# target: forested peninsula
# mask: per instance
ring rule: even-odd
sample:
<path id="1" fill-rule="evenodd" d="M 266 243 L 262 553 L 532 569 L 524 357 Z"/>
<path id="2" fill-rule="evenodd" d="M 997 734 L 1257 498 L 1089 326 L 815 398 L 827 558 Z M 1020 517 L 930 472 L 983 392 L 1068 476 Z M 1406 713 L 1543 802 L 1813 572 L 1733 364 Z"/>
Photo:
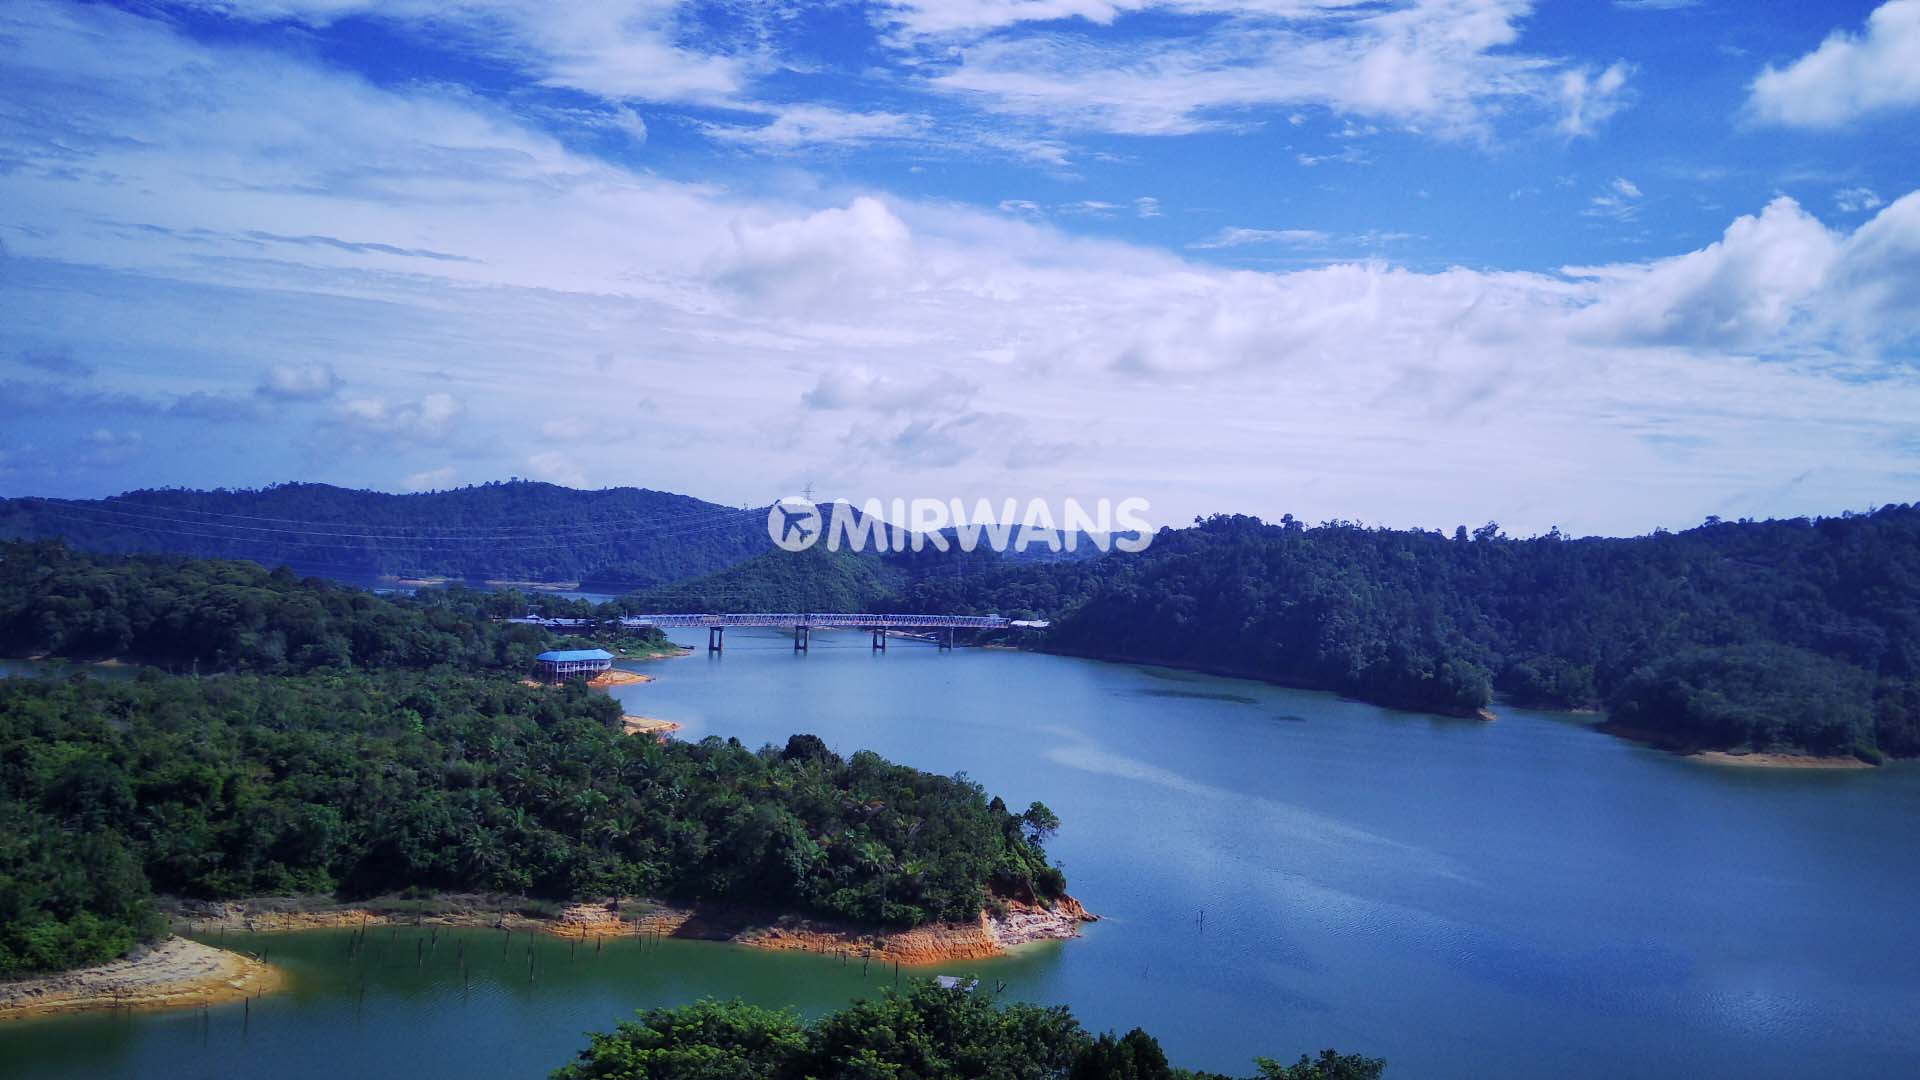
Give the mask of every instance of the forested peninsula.
<path id="1" fill-rule="evenodd" d="M 537 629 L 497 625 L 460 608 L 485 594 L 397 601 L 239 563 L 77 555 L 51 544 L 0 547 L 0 641 L 13 655 L 126 656 L 197 674 L 171 675 L 150 667 L 134 678 L 0 679 L 0 977 L 99 963 L 164 933 L 156 896 L 212 900 L 290 894 L 361 898 L 397 892 L 461 891 L 554 900 L 632 896 L 816 917 L 838 925 L 894 930 L 974 920 L 996 905 L 1066 903 L 1064 877 L 1041 848 L 1058 821 L 1041 803 L 1017 814 L 964 778 L 932 775 L 862 752 L 843 758 L 812 735 L 757 750 L 715 738 L 692 744 L 623 735 L 617 703 L 581 685 L 523 686 L 523 661 L 550 643 Z"/>

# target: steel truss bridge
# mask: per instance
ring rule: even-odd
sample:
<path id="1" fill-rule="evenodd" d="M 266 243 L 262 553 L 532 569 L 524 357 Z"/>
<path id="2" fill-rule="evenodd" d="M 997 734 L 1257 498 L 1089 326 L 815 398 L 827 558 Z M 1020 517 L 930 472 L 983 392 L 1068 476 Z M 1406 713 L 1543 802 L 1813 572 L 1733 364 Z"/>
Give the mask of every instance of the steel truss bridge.
<path id="1" fill-rule="evenodd" d="M 873 649 L 884 652 L 889 630 L 922 630 L 945 631 L 935 637 L 941 649 L 953 648 L 954 631 L 961 629 L 1004 629 L 1017 624 L 1001 616 L 957 616 L 951 615 L 796 612 L 755 613 L 659 613 L 622 616 L 616 621 L 624 628 L 707 628 L 709 652 L 723 651 L 725 629 L 740 627 L 792 627 L 795 651 L 804 652 L 810 649 L 810 631 L 816 628 L 861 630 L 871 632 Z M 530 615 L 505 621 L 516 624 L 536 625 L 552 629 L 594 629 L 607 621 L 581 618 L 550 618 Z"/>

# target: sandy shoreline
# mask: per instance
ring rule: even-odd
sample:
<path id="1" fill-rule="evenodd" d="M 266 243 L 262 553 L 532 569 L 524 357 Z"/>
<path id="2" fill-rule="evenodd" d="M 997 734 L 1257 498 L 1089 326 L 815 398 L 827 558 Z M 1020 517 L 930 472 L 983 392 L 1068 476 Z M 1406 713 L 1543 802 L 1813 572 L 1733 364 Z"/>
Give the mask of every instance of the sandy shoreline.
<path id="1" fill-rule="evenodd" d="M 625 733 L 631 735 L 644 734 L 651 735 L 664 741 L 672 733 L 682 729 L 682 725 L 676 722 L 653 718 L 631 715 L 623 715 L 622 722 Z"/>
<path id="2" fill-rule="evenodd" d="M 1872 769 L 1872 764 L 1854 757 L 1826 757 L 1799 754 L 1762 752 L 1738 753 L 1719 751 L 1699 751 L 1684 755 L 1689 760 L 1709 765 L 1750 768 L 1837 770 Z"/>
<path id="3" fill-rule="evenodd" d="M 589 678 L 586 683 L 590 688 L 603 689 L 619 685 L 639 684 L 654 681 L 655 676 L 618 669 L 611 669 Z M 565 683 L 545 682 L 529 677 L 520 679 L 521 685 L 536 689 L 558 686 Z"/>
<path id="4" fill-rule="evenodd" d="M 175 937 L 125 958 L 95 967 L 14 982 L 0 983 L 0 1021 L 100 1009 L 150 1009 L 196 1007 L 250 998 L 282 988 L 285 976 L 276 968 L 246 955 Z"/>
<path id="5" fill-rule="evenodd" d="M 594 688 L 604 688 L 619 685 L 639 684 L 654 681 L 654 676 L 617 668 L 612 668 L 587 680 L 587 685 Z"/>
<path id="6" fill-rule="evenodd" d="M 529 902 L 516 898 L 452 896 L 433 901 L 430 910 L 397 910 L 284 897 L 222 903 L 176 902 L 171 917 L 176 931 L 199 934 L 214 930 L 236 933 L 400 926 L 494 929 L 509 933 L 540 933 L 563 938 L 590 939 L 651 936 L 736 943 L 758 948 L 816 952 L 911 966 L 990 957 L 1027 943 L 1078 937 L 1082 923 L 1097 920 L 1069 896 L 1052 907 L 1007 900 L 1003 916 L 984 911 L 976 921 L 928 925 L 905 931 L 872 930 L 794 915 L 781 916 L 724 906 L 691 907 L 647 902 L 605 900 L 570 904 L 551 913 L 529 913 Z"/>
<path id="7" fill-rule="evenodd" d="M 1830 770 L 1854 770 L 1876 768 L 1873 764 L 1852 756 L 1822 756 L 1788 752 L 1704 750 L 1678 743 L 1661 733 L 1605 721 L 1590 726 L 1601 733 L 1669 752 L 1687 761 L 1708 765 L 1745 768 Z"/>

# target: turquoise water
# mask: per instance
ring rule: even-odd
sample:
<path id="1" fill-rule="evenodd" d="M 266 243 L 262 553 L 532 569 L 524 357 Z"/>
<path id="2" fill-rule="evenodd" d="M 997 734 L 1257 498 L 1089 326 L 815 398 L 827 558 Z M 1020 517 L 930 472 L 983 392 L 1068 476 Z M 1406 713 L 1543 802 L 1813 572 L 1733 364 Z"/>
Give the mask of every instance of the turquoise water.
<path id="1" fill-rule="evenodd" d="M 1329 1045 L 1388 1057 L 1391 1077 L 1920 1075 L 1919 858 L 1908 839 L 1920 811 L 1920 768 L 1797 774 L 1705 767 L 1603 736 L 1567 718 L 1503 708 L 1496 724 L 1397 713 L 1317 694 L 1177 672 L 989 650 L 946 652 L 901 640 L 876 657 L 862 634 L 815 634 L 812 654 L 795 656 L 783 635 L 731 632 L 726 652 L 636 665 L 659 680 L 615 690 L 630 712 L 682 721 L 685 737 L 735 736 L 752 745 L 811 730 L 843 752 L 866 747 L 926 769 L 966 772 L 1015 805 L 1043 798 L 1066 823 L 1052 845 L 1078 897 L 1107 918 L 1077 941 L 937 971 L 979 971 L 1011 997 L 1070 1004 L 1094 1028 L 1147 1026 L 1180 1064 L 1245 1072 L 1253 1054 L 1288 1055 Z M 421 960 L 405 929 L 353 960 L 339 934 L 247 938 L 292 972 L 295 990 L 240 1010 L 62 1019 L 0 1026 L 0 1059 L 8 1076 L 276 1077 L 542 1075 L 632 1008 L 717 994 L 820 1012 L 892 980 L 830 959 L 701 943 L 619 944 L 591 957 L 540 941 L 529 983 L 525 942 L 475 933 L 465 979 L 445 936 Z"/>

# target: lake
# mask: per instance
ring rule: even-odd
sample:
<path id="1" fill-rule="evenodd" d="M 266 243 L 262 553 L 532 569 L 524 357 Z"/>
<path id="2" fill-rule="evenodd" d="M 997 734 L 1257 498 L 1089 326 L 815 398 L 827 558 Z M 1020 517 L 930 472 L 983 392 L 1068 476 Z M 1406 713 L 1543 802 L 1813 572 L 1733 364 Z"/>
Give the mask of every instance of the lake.
<path id="1" fill-rule="evenodd" d="M 682 722 L 684 738 L 735 737 L 750 745 L 813 731 L 843 754 L 865 747 L 924 769 L 966 773 L 1015 806 L 1043 799 L 1065 822 L 1050 847 L 1078 897 L 1104 918 L 1079 940 L 925 972 L 980 974 L 1010 997 L 1069 1005 L 1094 1029 L 1147 1027 L 1178 1064 L 1247 1073 L 1254 1054 L 1291 1057 L 1327 1046 L 1387 1057 L 1390 1077 L 1920 1075 L 1919 857 L 1909 839 L 1920 813 L 1920 768 L 1795 773 L 1705 766 L 1595 733 L 1574 718 L 1503 707 L 1494 724 L 1395 712 L 1319 694 L 1175 671 L 976 648 L 947 653 L 902 639 L 877 656 L 862 633 L 816 633 L 810 654 L 794 655 L 784 634 L 731 631 L 725 652 L 636 665 L 659 679 L 614 690 L 630 712 Z M 618 943 L 596 952 L 556 940 L 529 941 L 480 930 L 423 946 L 403 927 L 352 958 L 341 933 L 240 936 L 291 972 L 293 989 L 241 1009 L 67 1018 L 0 1025 L 0 1060 L 8 1077 L 457 1077 L 542 1075 L 634 1008 L 720 995 L 819 1012 L 892 983 L 892 973 L 814 956 L 696 942 Z"/>

